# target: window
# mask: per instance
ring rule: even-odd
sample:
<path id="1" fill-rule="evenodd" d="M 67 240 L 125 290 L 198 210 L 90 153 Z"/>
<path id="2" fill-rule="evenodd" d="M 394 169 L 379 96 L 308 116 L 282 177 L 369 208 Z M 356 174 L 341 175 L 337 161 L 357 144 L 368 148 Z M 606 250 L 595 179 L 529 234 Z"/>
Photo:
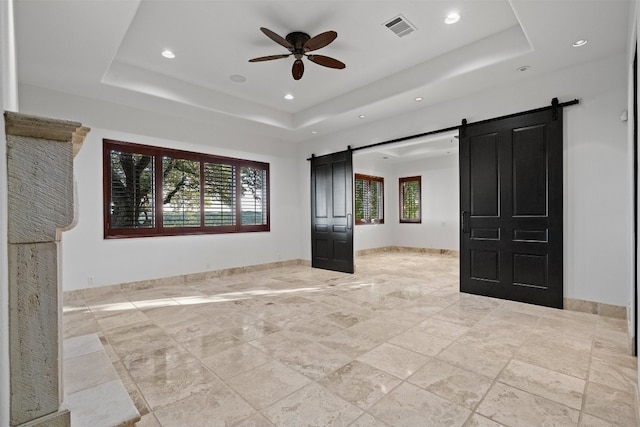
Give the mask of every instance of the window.
<path id="1" fill-rule="evenodd" d="M 384 224 L 384 179 L 380 177 L 371 176 L 359 174 L 355 174 L 355 224 Z"/>
<path id="2" fill-rule="evenodd" d="M 103 143 L 104 177 L 104 234 L 106 238 L 261 231 L 269 231 L 269 164 L 264 163 L 114 141 L 104 139 Z"/>
<path id="3" fill-rule="evenodd" d="M 412 177 L 400 178 L 399 179 L 400 211 L 400 223 L 421 223 L 421 177 L 419 176 Z"/>

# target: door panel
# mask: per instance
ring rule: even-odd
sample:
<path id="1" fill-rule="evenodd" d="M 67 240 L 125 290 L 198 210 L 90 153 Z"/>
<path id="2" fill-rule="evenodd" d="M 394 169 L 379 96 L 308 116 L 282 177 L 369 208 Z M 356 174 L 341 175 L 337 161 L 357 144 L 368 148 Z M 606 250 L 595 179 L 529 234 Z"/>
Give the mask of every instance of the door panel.
<path id="1" fill-rule="evenodd" d="M 346 175 L 346 161 L 339 161 L 334 162 L 332 166 L 332 194 L 333 218 L 339 218 L 346 219 L 347 213 L 347 202 L 346 198 L 347 196 L 346 181 L 351 179 L 351 177 Z M 337 224 L 334 223 L 334 230 Z"/>
<path id="2" fill-rule="evenodd" d="M 327 184 L 329 181 L 327 178 L 328 165 L 324 164 L 320 164 L 314 169 L 311 170 L 315 172 L 317 178 L 315 184 L 312 189 L 314 194 L 315 206 L 314 212 L 316 218 L 328 218 L 327 200 L 326 196 L 327 192 Z M 324 227 L 327 228 L 326 224 L 321 224 L 316 229 Z"/>
<path id="3" fill-rule="evenodd" d="M 312 267 L 350 273 L 354 273 L 353 240 L 353 190 L 352 151 L 347 151 L 311 158 L 311 213 Z"/>
<path id="4" fill-rule="evenodd" d="M 471 192 L 471 215 L 475 216 L 494 217 L 499 216 L 499 203 L 500 195 L 498 162 L 499 162 L 498 140 L 496 134 L 489 134 L 473 138 L 473 142 L 470 147 L 471 154 L 470 161 L 471 184 L 473 188 Z"/>
<path id="5" fill-rule="evenodd" d="M 529 128 L 514 130 L 512 152 L 513 150 L 513 216 L 545 216 L 547 212 L 547 202 L 546 195 L 547 179 L 546 146 L 547 140 L 544 134 L 544 126 L 535 126 Z"/>
<path id="6" fill-rule="evenodd" d="M 499 251 L 475 250 L 471 252 L 471 277 L 476 280 L 480 280 L 497 282 L 499 279 Z"/>
<path id="7" fill-rule="evenodd" d="M 492 122 L 468 126 L 460 139 L 460 188 L 462 219 L 460 254 L 460 290 L 465 292 L 561 308 L 563 301 L 562 252 L 562 113 L 560 108 L 557 119 L 553 119 L 551 110 L 536 112 Z"/>
<path id="8" fill-rule="evenodd" d="M 548 270 L 547 255 L 521 254 L 513 254 L 513 284 L 520 286 L 532 286 L 544 289 L 548 289 Z"/>
<path id="9" fill-rule="evenodd" d="M 500 240 L 500 228 L 475 228 L 470 231 L 471 233 L 471 239 L 476 240 Z"/>

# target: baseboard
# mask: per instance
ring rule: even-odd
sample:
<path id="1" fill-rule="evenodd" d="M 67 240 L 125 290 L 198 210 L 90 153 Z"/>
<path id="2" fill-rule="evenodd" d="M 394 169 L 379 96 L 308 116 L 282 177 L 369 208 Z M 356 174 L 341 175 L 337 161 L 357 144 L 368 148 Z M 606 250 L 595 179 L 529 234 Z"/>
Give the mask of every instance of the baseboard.
<path id="1" fill-rule="evenodd" d="M 459 251 L 457 250 L 444 249 L 430 248 L 414 247 L 394 246 L 386 246 L 384 247 L 373 248 L 361 250 L 356 251 L 356 256 L 360 256 L 383 253 L 395 252 L 399 252 L 418 253 L 427 254 L 446 255 L 459 257 Z"/>
<path id="2" fill-rule="evenodd" d="M 74 300 L 79 300 L 88 299 L 111 293 L 115 291 L 125 291 L 147 289 L 169 285 L 184 284 L 237 274 L 256 272 L 277 268 L 300 265 L 305 266 L 310 266 L 310 260 L 294 259 L 296 260 L 280 261 L 276 262 L 223 269 L 197 273 L 131 282 L 113 285 L 108 285 L 91 288 L 86 288 L 63 292 L 63 298 L 65 302 L 70 302 Z"/>
<path id="3" fill-rule="evenodd" d="M 564 298 L 564 310 L 583 312 L 593 314 L 597 314 L 601 316 L 622 319 L 626 320 L 628 318 L 627 307 L 623 306 L 619 306 L 596 302 L 590 301 L 573 299 L 569 298 Z"/>

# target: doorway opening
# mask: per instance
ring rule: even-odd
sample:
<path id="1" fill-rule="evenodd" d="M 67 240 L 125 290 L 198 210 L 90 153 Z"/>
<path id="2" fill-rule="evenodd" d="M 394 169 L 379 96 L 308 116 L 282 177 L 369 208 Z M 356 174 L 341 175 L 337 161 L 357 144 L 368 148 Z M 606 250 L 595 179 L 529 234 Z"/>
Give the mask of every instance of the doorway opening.
<path id="1" fill-rule="evenodd" d="M 456 254 L 459 246 L 459 176 L 458 153 L 458 129 L 447 132 L 376 147 L 354 152 L 353 161 L 354 173 L 384 177 L 384 224 L 372 223 L 354 225 L 354 247 L 357 261 L 358 255 L 381 250 L 403 250 L 410 248 L 432 252 L 442 252 Z M 409 177 L 420 177 L 420 187 L 419 208 L 422 219 L 418 222 L 401 222 L 401 193 L 400 180 Z"/>

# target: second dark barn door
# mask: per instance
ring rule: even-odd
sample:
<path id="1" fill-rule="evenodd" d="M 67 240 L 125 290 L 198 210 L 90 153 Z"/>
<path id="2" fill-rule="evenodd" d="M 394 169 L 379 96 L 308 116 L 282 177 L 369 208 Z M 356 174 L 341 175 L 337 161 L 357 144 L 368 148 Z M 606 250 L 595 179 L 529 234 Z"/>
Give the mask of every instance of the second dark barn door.
<path id="1" fill-rule="evenodd" d="M 460 290 L 464 292 L 559 308 L 563 306 L 562 203 L 562 108 L 555 111 L 549 109 L 485 123 L 470 125 L 460 132 L 460 194 L 461 222 L 460 245 Z"/>
<path id="2" fill-rule="evenodd" d="M 353 238 L 353 189 L 352 150 L 345 151 L 311 159 L 311 221 L 312 267 L 350 273 L 354 273 Z"/>

